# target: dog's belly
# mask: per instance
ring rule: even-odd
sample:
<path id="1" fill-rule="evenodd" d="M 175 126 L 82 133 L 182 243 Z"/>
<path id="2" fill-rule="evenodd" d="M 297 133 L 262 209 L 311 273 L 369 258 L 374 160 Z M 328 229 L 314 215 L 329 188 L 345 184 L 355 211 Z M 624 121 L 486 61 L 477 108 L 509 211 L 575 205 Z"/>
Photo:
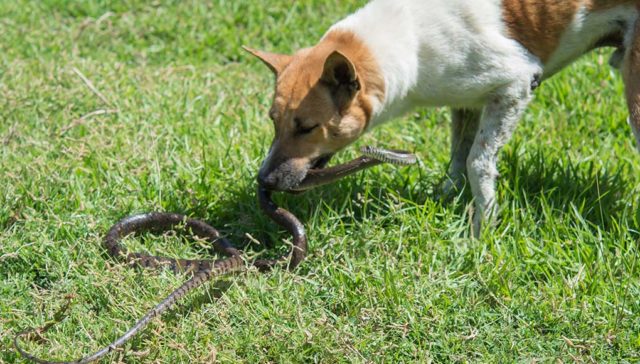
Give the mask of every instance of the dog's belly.
<path id="1" fill-rule="evenodd" d="M 496 70 L 485 70 L 476 72 L 473 76 L 461 69 L 462 70 L 451 70 L 438 75 L 432 74 L 432 77 L 424 80 L 421 85 L 416 96 L 413 100 L 423 106 L 435 107 L 448 106 L 470 108 L 482 107 L 486 103 L 492 92 L 498 88 L 511 82 L 513 78 L 505 77 L 501 73 Z"/>
<path id="2" fill-rule="evenodd" d="M 578 14 L 561 37 L 558 47 L 545 63 L 524 48 L 522 44 L 497 32 L 486 32 L 465 37 L 459 34 L 469 29 L 460 27 L 440 33 L 451 37 L 442 37 L 442 42 L 434 42 L 432 37 L 422 47 L 419 58 L 420 66 L 419 79 L 416 88 L 406 104 L 407 108 L 416 105 L 427 106 L 482 107 L 495 90 L 521 79 L 523 75 L 532 75 L 539 74 L 544 78 L 548 78 L 596 46 L 598 42 L 617 32 L 626 34 L 639 16 L 635 5 L 629 4 L 589 13 Z"/>
<path id="3" fill-rule="evenodd" d="M 424 47 L 420 55 L 420 74 L 415 92 L 411 99 L 423 106 L 449 106 L 471 108 L 478 108 L 483 106 L 496 91 L 517 81 L 521 81 L 525 77 L 531 77 L 542 72 L 542 67 L 538 59 L 525 52 L 520 44 L 495 32 L 480 36 L 463 38 L 459 37 L 456 43 L 452 41 L 435 48 L 432 43 Z"/>
<path id="4" fill-rule="evenodd" d="M 416 48 L 418 68 L 414 87 L 408 95 L 409 104 L 415 106 L 448 106 L 472 108 L 481 108 L 495 91 L 514 82 L 521 82 L 522 79 L 542 72 L 540 60 L 525 50 L 522 45 L 505 34 L 500 0 L 473 1 L 453 0 L 448 1 L 438 0 L 429 2 L 431 6 L 425 8 L 424 4 L 413 0 L 415 23 L 412 28 L 417 40 Z"/>
<path id="5" fill-rule="evenodd" d="M 598 42 L 614 33 L 619 32 L 624 35 L 628 33 L 638 17 L 638 13 L 635 4 L 628 4 L 614 7 L 607 9 L 589 13 L 582 10 L 577 14 L 560 39 L 558 46 L 544 66 L 544 78 L 550 77 L 575 60 L 598 45 Z"/>

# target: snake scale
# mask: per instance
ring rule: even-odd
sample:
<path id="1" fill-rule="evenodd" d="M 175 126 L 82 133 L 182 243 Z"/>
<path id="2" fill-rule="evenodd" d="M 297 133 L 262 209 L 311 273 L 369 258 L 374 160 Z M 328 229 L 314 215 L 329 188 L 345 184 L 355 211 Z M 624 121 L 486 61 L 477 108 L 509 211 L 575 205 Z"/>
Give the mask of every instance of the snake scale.
<path id="1" fill-rule="evenodd" d="M 215 276 L 243 270 L 247 267 L 241 251 L 236 248 L 214 228 L 203 221 L 175 213 L 153 212 L 126 217 L 111 227 L 105 236 L 103 244 L 108 253 L 116 259 L 121 259 L 133 266 L 148 268 L 156 268 L 167 267 L 176 272 L 193 272 L 193 276 L 170 294 L 142 317 L 125 333 L 102 349 L 82 358 L 70 361 L 52 361 L 39 358 L 25 351 L 19 344 L 19 338 L 39 330 L 31 329 L 20 332 L 14 337 L 14 346 L 23 357 L 37 363 L 46 364 L 80 364 L 93 362 L 112 352 L 123 345 L 144 328 L 150 321 L 170 308 L 180 299 Z M 208 241 L 218 253 L 228 257 L 217 260 L 196 260 L 178 259 L 127 252 L 120 242 L 126 235 L 148 231 L 160 232 L 179 228 L 190 231 L 193 236 Z M 416 162 L 416 157 L 412 154 L 402 151 L 394 151 L 371 147 L 363 147 L 361 151 L 363 155 L 347 163 L 324 169 L 310 170 L 307 176 L 294 191 L 302 191 L 333 182 L 364 169 L 383 163 L 390 163 L 400 165 L 408 165 Z M 278 264 L 283 263 L 289 258 L 288 269 L 293 270 L 304 260 L 307 250 L 307 242 L 304 226 L 292 213 L 276 205 L 271 198 L 271 192 L 259 184 L 257 194 L 260 207 L 263 212 L 292 235 L 293 239 L 291 252 L 274 259 L 257 259 L 250 264 L 262 271 L 266 271 Z"/>

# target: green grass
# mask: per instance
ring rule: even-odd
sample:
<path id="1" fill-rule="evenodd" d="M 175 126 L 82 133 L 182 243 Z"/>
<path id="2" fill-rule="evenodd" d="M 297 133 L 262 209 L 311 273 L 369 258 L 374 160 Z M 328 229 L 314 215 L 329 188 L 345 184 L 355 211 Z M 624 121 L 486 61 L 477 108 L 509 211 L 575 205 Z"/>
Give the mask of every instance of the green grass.
<path id="1" fill-rule="evenodd" d="M 280 269 L 264 275 L 254 271 L 223 278 L 193 293 L 108 360 L 131 363 L 205 362 L 214 358 L 221 362 L 553 362 L 559 361 L 634 362 L 640 360 L 640 263 L 638 257 L 640 230 L 640 158 L 628 127 L 621 78 L 606 65 L 607 52 L 590 55 L 545 84 L 538 91 L 512 141 L 501 154 L 499 196 L 502 203 L 501 220 L 480 240 L 469 239 L 469 193 L 443 204 L 433 196 L 448 164 L 449 112 L 444 109 L 420 110 L 365 136 L 360 143 L 414 150 L 422 160 L 419 166 L 408 168 L 379 167 L 301 196 L 277 196 L 277 200 L 304 220 L 310 239 L 310 256 L 295 273 Z M 172 273 L 134 270 L 108 257 L 101 246 L 101 235 L 122 216 L 152 210 L 177 211 L 208 220 L 252 254 L 284 249 L 286 237 L 256 207 L 254 176 L 273 134 L 266 115 L 272 92 L 272 74 L 240 49 L 241 44 L 284 52 L 314 43 L 331 23 L 365 1 L 110 1 L 0 1 L 0 362 L 21 362 L 10 345 L 14 332 L 47 322 L 69 293 L 76 297 L 66 320 L 46 333 L 47 341 L 26 343 L 31 351 L 49 358 L 77 358 L 108 343 L 186 278 Z M 140 240 L 128 239 L 127 246 L 173 256 L 207 256 L 206 252 L 176 237 Z M 107 105 L 88 89 L 73 68 L 86 75 L 105 96 Z M 84 115 L 102 109 L 119 111 L 77 121 Z M 338 157 L 343 161 L 355 156 L 355 147 Z M 250 243 L 247 233 L 269 247 Z"/>

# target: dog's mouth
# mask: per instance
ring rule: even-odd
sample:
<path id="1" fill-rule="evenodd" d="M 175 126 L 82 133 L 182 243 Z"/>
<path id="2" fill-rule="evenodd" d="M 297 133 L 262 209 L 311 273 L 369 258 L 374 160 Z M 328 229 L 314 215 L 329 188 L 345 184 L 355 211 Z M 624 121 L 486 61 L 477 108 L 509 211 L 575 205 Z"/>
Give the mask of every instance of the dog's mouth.
<path id="1" fill-rule="evenodd" d="M 316 187 L 332 183 L 357 172 L 383 163 L 389 163 L 399 165 L 408 165 L 416 163 L 417 159 L 415 155 L 405 151 L 396 151 L 370 147 L 365 147 L 361 149 L 362 155 L 348 162 L 326 168 L 325 167 L 331 158 L 332 154 L 322 156 L 310 161 L 305 170 L 298 170 L 303 176 L 296 175 L 295 181 L 290 179 L 286 182 L 292 183 L 279 188 L 277 185 L 271 190 L 276 190 L 295 194 L 303 192 Z M 259 182 L 269 189 L 265 182 L 259 177 Z"/>
<path id="2" fill-rule="evenodd" d="M 313 175 L 324 169 L 327 165 L 333 156 L 333 154 L 327 154 L 319 157 L 311 161 L 310 166 L 305 177 L 295 186 L 285 191 L 292 194 L 299 194 L 305 192 L 313 187 L 309 187 L 309 181 L 315 178 Z"/>
<path id="3" fill-rule="evenodd" d="M 325 168 L 328 163 L 332 157 L 334 155 L 332 154 L 327 154 L 329 155 L 322 156 L 318 158 L 311 162 L 310 166 L 310 170 L 314 170 L 321 169 Z"/>

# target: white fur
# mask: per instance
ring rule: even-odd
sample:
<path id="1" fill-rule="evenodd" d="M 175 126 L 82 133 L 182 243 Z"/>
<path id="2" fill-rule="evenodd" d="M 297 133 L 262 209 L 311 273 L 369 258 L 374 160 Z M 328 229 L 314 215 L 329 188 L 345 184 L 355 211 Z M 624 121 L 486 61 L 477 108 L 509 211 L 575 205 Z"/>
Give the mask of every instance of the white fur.
<path id="1" fill-rule="evenodd" d="M 479 128 L 467 159 L 467 170 L 471 189 L 474 196 L 477 210 L 474 216 L 474 234 L 479 235 L 482 220 L 489 216 L 493 216 L 496 208 L 495 193 L 495 184 L 498 176 L 497 165 L 498 152 L 510 139 L 517 123 L 531 98 L 531 79 L 524 76 L 519 80 L 517 80 L 495 93 L 493 97 L 486 105 L 480 120 Z"/>
<path id="2" fill-rule="evenodd" d="M 561 45 L 545 65 L 544 70 L 544 77 L 548 78 L 569 64 L 589 50 L 590 47 L 597 42 L 597 40 L 607 35 L 617 25 L 616 21 L 624 21 L 628 24 L 633 24 L 634 20 L 638 16 L 634 4 L 628 4 L 593 13 L 588 13 L 584 7 L 581 8 L 567 28 L 560 41 Z"/>
<path id="3" fill-rule="evenodd" d="M 382 71 L 386 84 L 386 95 L 380 109 L 375 110 L 371 125 L 377 125 L 418 106 L 439 106 L 482 107 L 492 91 L 506 85 L 525 74 L 541 72 L 541 64 L 526 52 L 518 43 L 504 36 L 500 0 L 471 1 L 465 0 L 375 0 L 354 14 L 336 24 L 331 28 L 349 30 L 360 36 L 372 51 Z"/>
<path id="4" fill-rule="evenodd" d="M 357 12 L 334 25 L 331 29 L 348 30 L 358 35 L 371 50 L 381 70 L 386 86 L 385 100 L 372 100 L 375 106 L 370 126 L 375 126 L 418 106 L 451 106 L 455 108 L 482 110 L 475 137 L 468 135 L 469 131 L 454 124 L 462 122 L 454 119 L 451 175 L 457 185 L 464 176 L 464 168 L 468 170 L 470 185 L 475 198 L 477 212 L 474 218 L 474 231 L 478 235 L 482 218 L 495 210 L 495 182 L 497 175 L 496 161 L 499 150 L 509 139 L 523 111 L 531 98 L 531 82 L 536 75 L 548 77 L 583 54 L 601 37 L 620 27 L 620 19 L 630 21 L 639 17 L 633 5 L 615 7 L 595 14 L 582 9 L 575 17 L 560 41 L 560 46 L 545 65 L 520 44 L 507 36 L 500 0 L 375 0 Z M 640 143 L 639 130 L 634 130 Z"/>

